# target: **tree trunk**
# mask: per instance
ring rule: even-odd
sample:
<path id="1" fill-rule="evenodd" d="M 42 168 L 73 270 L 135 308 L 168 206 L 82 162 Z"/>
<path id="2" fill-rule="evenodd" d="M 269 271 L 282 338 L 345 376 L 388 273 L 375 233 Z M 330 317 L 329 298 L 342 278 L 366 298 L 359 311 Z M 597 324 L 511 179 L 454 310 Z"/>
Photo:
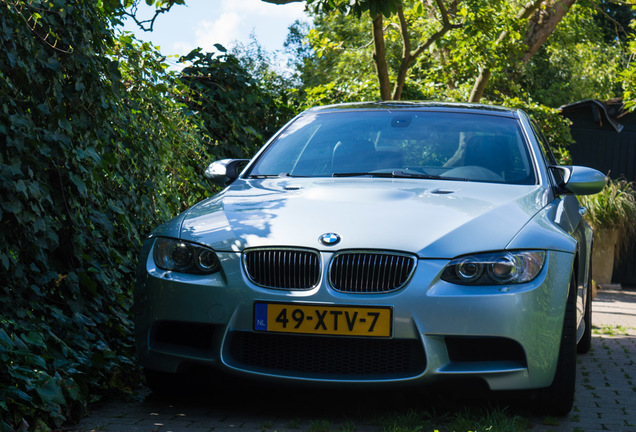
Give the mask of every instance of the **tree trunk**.
<path id="1" fill-rule="evenodd" d="M 527 63 L 540 48 L 554 31 L 556 27 L 577 0 L 555 0 L 544 9 L 539 9 L 530 20 L 524 42 L 524 44 L 528 47 L 522 58 L 523 63 Z"/>
<path id="2" fill-rule="evenodd" d="M 383 19 L 382 15 L 378 14 L 373 20 L 373 30 L 374 52 L 373 58 L 380 87 L 380 95 L 382 100 L 390 100 L 391 98 L 390 83 L 386 58 L 386 52 L 384 40 Z"/>
<path id="3" fill-rule="evenodd" d="M 486 87 L 489 81 L 491 74 L 491 70 L 487 67 L 483 67 L 475 83 L 473 88 L 468 102 L 475 103 L 479 102 L 483 96 Z"/>

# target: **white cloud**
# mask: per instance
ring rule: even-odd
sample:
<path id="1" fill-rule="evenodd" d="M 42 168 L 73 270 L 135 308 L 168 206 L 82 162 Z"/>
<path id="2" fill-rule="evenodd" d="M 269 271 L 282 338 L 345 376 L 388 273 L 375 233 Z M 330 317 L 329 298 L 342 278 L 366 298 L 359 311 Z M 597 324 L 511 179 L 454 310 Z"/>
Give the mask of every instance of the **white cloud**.
<path id="1" fill-rule="evenodd" d="M 196 23 L 194 32 L 195 34 L 195 43 L 206 51 L 215 51 L 214 44 L 219 43 L 229 48 L 234 41 L 240 38 L 242 29 L 241 24 L 242 20 L 239 14 L 232 12 L 225 12 L 220 15 L 219 18 L 214 21 L 203 20 Z"/>

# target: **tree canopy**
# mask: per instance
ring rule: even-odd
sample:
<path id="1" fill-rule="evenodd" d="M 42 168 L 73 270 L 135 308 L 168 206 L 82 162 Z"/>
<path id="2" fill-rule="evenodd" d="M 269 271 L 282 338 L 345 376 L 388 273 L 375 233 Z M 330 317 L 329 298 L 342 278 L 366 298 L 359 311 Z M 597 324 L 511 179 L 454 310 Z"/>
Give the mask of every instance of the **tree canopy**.
<path id="1" fill-rule="evenodd" d="M 568 77 L 575 83 L 558 82 L 566 88 L 584 90 L 576 84 L 584 75 L 589 93 L 597 92 L 599 96 L 607 96 L 617 89 L 616 77 L 628 62 L 625 43 L 629 36 L 623 25 L 634 14 L 630 6 L 603 1 L 597 3 L 556 0 L 510 1 L 499 0 L 433 1 L 406 0 L 397 4 L 395 12 L 377 15 L 354 13 L 335 7 L 347 2 L 308 2 L 314 21 L 314 28 L 308 32 L 308 38 L 318 58 L 302 57 L 309 84 L 320 69 L 330 69 L 331 82 L 322 85 L 338 85 L 340 90 L 370 88 L 383 99 L 394 99 L 418 97 L 439 97 L 441 92 L 460 100 L 476 102 L 485 97 L 496 101 L 500 92 L 516 97 L 527 95 L 538 98 L 551 94 L 555 88 L 543 90 L 552 81 L 543 79 L 558 68 L 571 71 Z M 559 63 L 553 67 L 545 61 L 550 57 Z M 324 4 L 332 4 L 332 8 L 325 12 Z M 545 101 L 554 105 L 555 99 Z M 527 92 L 536 89 L 537 95 Z M 352 70 L 362 72 L 351 75 Z M 528 88 L 520 88 L 521 82 Z"/>

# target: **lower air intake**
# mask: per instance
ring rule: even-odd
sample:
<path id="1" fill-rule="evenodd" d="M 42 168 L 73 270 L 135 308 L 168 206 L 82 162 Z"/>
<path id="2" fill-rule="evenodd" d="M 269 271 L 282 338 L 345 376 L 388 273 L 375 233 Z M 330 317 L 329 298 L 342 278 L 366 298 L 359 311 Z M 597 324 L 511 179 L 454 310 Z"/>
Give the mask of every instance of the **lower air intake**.
<path id="1" fill-rule="evenodd" d="M 426 367 L 426 358 L 421 341 L 408 339 L 374 339 L 265 334 L 246 332 L 234 332 L 231 336 L 229 352 L 232 358 L 240 367 L 256 371 L 278 375 L 322 379 L 352 380 L 357 379 L 395 379 L 411 377 L 421 374 Z"/>

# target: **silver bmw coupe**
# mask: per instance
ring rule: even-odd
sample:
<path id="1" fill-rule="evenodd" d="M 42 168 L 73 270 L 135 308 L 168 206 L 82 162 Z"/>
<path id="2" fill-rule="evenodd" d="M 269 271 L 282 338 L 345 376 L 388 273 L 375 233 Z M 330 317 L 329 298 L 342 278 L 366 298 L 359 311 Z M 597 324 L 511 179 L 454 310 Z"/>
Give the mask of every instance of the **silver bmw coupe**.
<path id="1" fill-rule="evenodd" d="M 543 134 L 523 111 L 501 107 L 461 104 L 379 102 L 325 106 L 305 111 L 282 128 L 251 161 L 222 159 L 209 165 L 205 176 L 226 188 L 154 230 L 141 251 L 135 294 L 135 326 L 138 357 L 152 389 L 164 388 L 194 366 L 279 382 L 329 383 L 343 386 L 424 384 L 447 379 L 480 379 L 492 390 L 531 390 L 538 407 L 556 416 L 568 413 L 573 405 L 577 353 L 589 350 L 591 338 L 591 289 L 590 266 L 592 234 L 576 195 L 595 194 L 605 186 L 605 175 L 587 167 L 558 165 Z"/>

